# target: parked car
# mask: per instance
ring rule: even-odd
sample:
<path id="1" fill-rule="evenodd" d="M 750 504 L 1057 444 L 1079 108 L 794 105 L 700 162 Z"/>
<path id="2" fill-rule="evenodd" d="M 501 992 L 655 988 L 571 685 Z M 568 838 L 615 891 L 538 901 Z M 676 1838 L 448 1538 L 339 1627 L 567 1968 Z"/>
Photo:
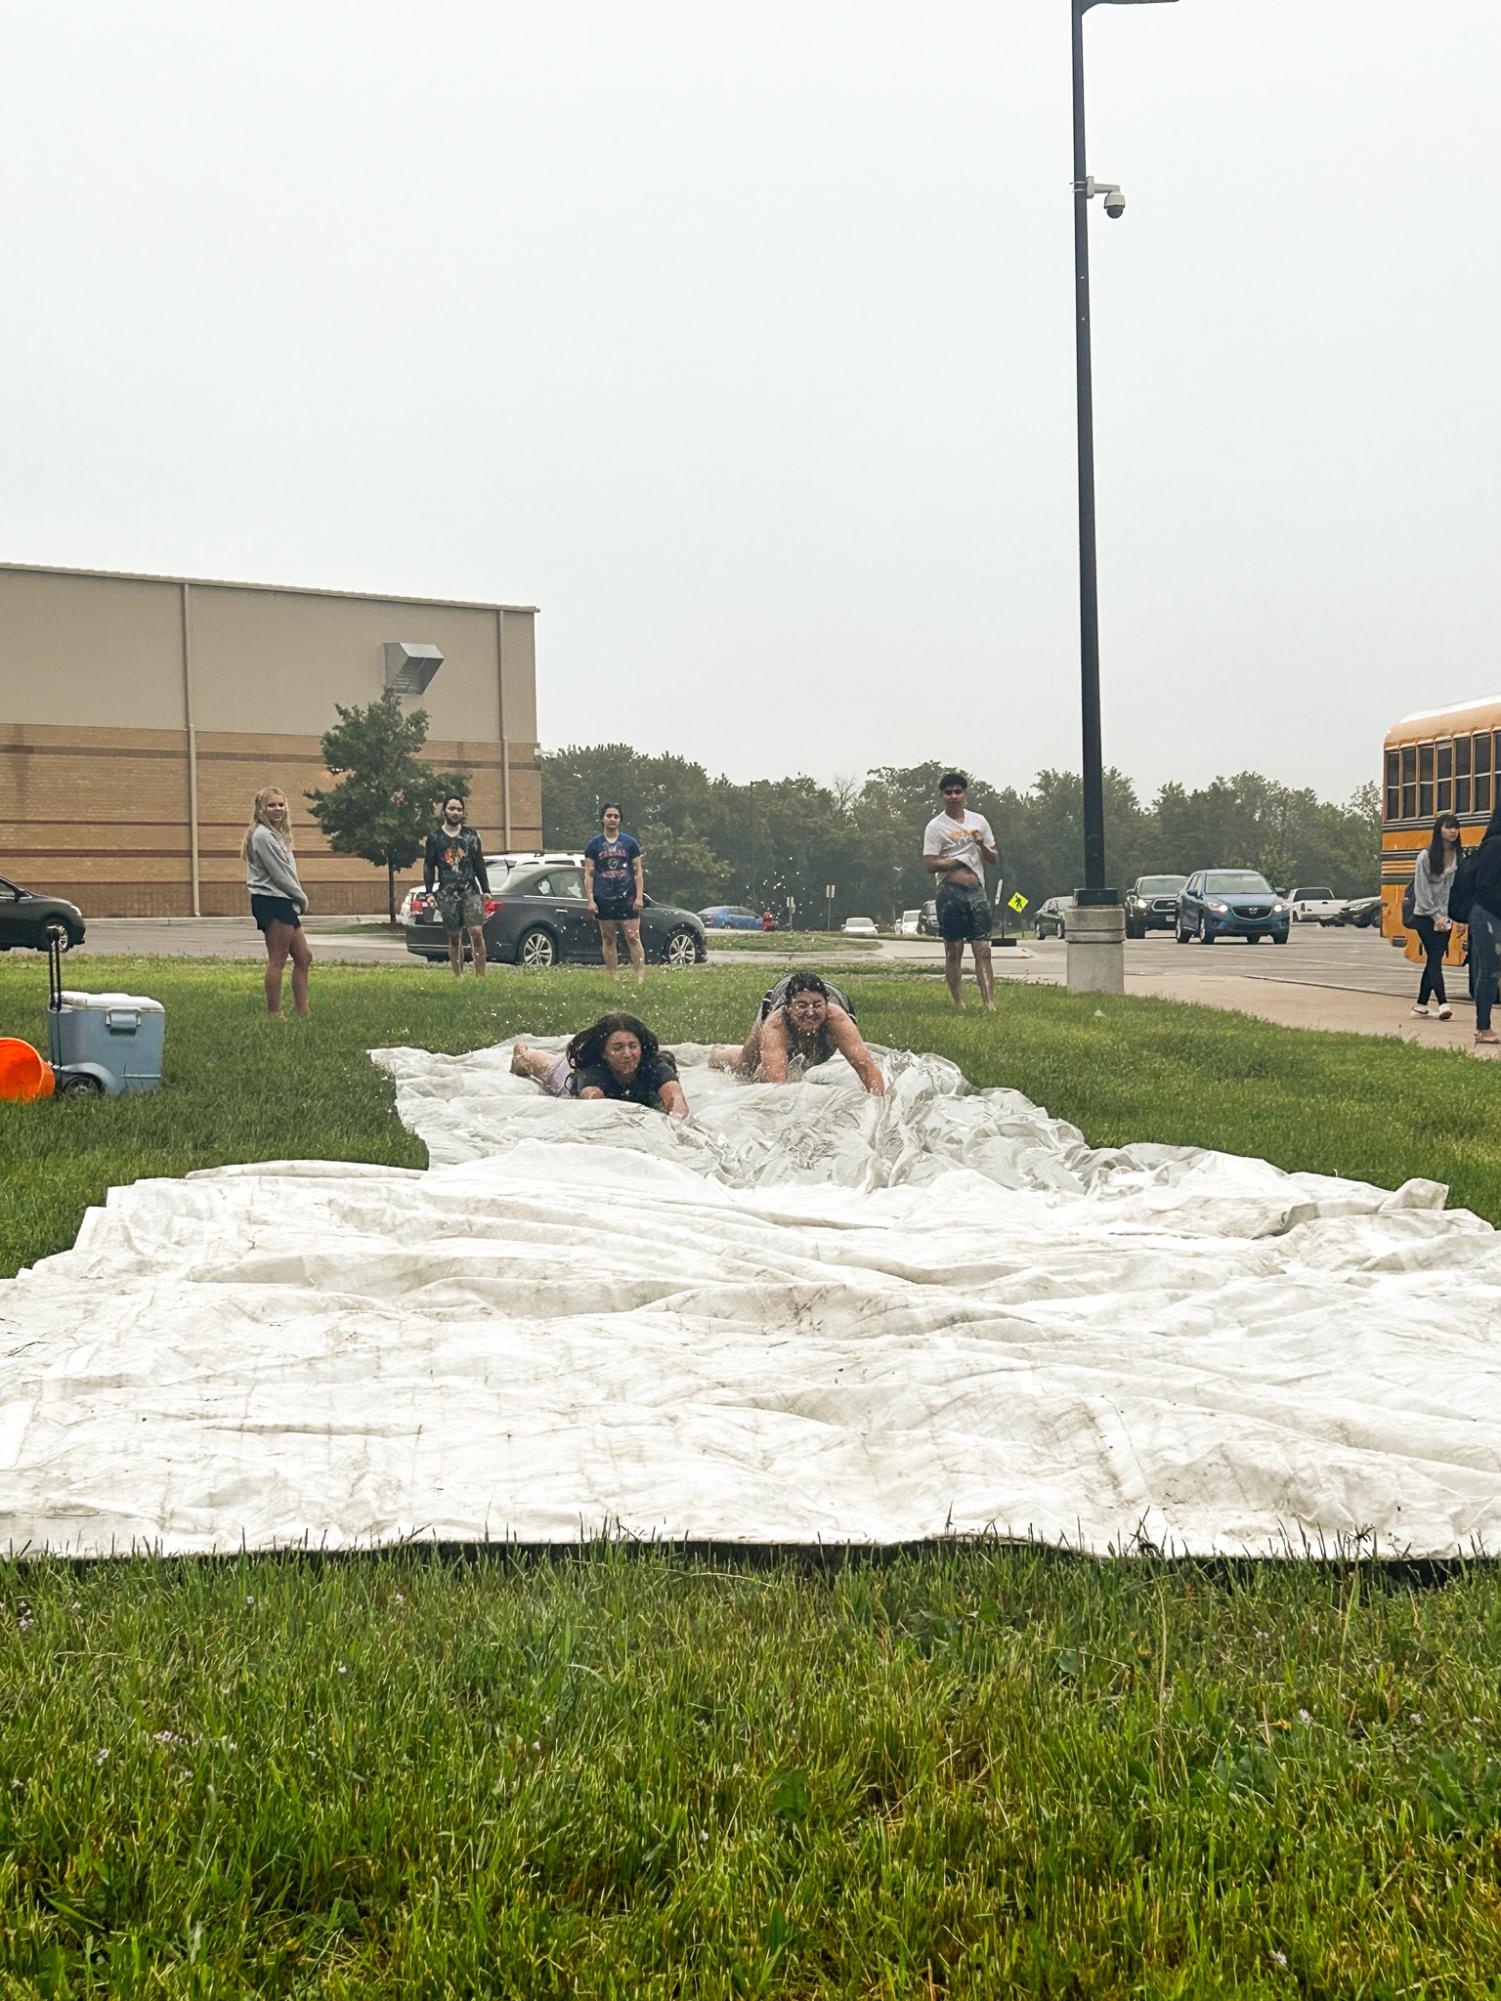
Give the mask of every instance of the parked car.
<path id="1" fill-rule="evenodd" d="M 1176 924 L 1179 895 L 1187 878 L 1177 874 L 1140 876 L 1131 886 L 1125 900 L 1125 926 L 1127 937 L 1141 939 L 1152 929 L 1173 930 Z"/>
<path id="2" fill-rule="evenodd" d="M 929 899 L 921 907 L 918 918 L 917 932 L 922 936 L 939 936 L 936 899 Z"/>
<path id="3" fill-rule="evenodd" d="M 898 936 L 911 937 L 920 935 L 922 912 L 920 908 L 902 911 L 898 920 L 897 931 Z"/>
<path id="4" fill-rule="evenodd" d="M 602 963 L 597 921 L 585 902 L 582 865 L 528 861 L 517 864 L 506 876 L 491 875 L 491 896 L 485 900 L 484 932 L 487 956 L 493 961 L 540 969 L 562 962 Z M 708 957 L 704 926 L 694 913 L 656 902 L 647 895 L 641 917 L 641 939 L 646 958 L 685 968 Z M 406 947 L 412 953 L 435 961 L 447 958 L 445 934 L 435 908 L 416 907 L 406 925 Z"/>
<path id="5" fill-rule="evenodd" d="M 31 891 L 0 877 L 0 951 L 16 948 L 46 950 L 53 930 L 58 930 L 64 950 L 83 944 L 86 927 L 82 912 L 71 902 Z"/>
<path id="6" fill-rule="evenodd" d="M 1326 921 L 1335 924 L 1367 928 L 1380 925 L 1383 913 L 1383 900 L 1380 894 L 1346 900 L 1335 917 Z"/>
<path id="7" fill-rule="evenodd" d="M 764 929 L 762 912 L 753 910 L 746 906 L 721 905 L 698 912 L 698 919 L 706 929 L 760 931 Z"/>
<path id="8" fill-rule="evenodd" d="M 1286 944 L 1291 920 L 1288 907 L 1260 872 L 1242 869 L 1199 870 L 1189 877 L 1179 898 L 1175 935 L 1180 945 L 1196 936 L 1202 944 L 1212 944 L 1222 936 L 1241 936 L 1254 943 L 1268 936 L 1277 944 Z"/>
<path id="9" fill-rule="evenodd" d="M 1033 917 L 1035 937 L 1040 940 L 1049 936 L 1066 937 L 1066 925 L 1068 916 L 1074 905 L 1074 898 L 1070 896 L 1048 898 L 1039 908 Z"/>
<path id="10" fill-rule="evenodd" d="M 877 926 L 871 918 L 862 916 L 852 916 L 845 919 L 841 928 L 842 932 L 847 935 L 874 938 L 878 936 Z"/>
<path id="11" fill-rule="evenodd" d="M 1294 922 L 1316 922 L 1323 924 L 1338 922 L 1347 899 L 1337 898 L 1328 887 L 1294 887 L 1288 902 L 1289 914 Z"/>

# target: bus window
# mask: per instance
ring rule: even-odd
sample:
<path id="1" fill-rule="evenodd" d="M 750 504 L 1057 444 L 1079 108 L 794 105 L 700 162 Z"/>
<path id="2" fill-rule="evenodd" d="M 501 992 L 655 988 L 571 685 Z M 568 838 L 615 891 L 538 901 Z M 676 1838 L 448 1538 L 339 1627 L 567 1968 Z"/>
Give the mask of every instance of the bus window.
<path id="1" fill-rule="evenodd" d="M 1440 741 L 1436 747 L 1436 776 L 1435 807 L 1437 814 L 1453 810 L 1453 792 L 1452 775 L 1454 747 L 1452 741 Z"/>
<path id="2" fill-rule="evenodd" d="M 1416 819 L 1416 762 L 1417 754 L 1415 745 L 1406 745 L 1401 748 L 1402 800 L 1400 817 L 1404 820 Z"/>
<path id="3" fill-rule="evenodd" d="M 1492 809 L 1492 732 L 1479 732 L 1474 736 L 1473 765 L 1473 811 L 1488 814 Z"/>
<path id="4" fill-rule="evenodd" d="M 1385 753 L 1384 768 L 1384 819 L 1392 823 L 1400 817 L 1399 757 L 1396 750 L 1389 750 Z"/>
<path id="5" fill-rule="evenodd" d="M 1454 739 L 1454 810 L 1460 814 L 1467 814 L 1471 809 L 1471 740 L 1467 735 Z"/>
<path id="6" fill-rule="evenodd" d="M 1418 746 L 1418 817 L 1423 820 L 1431 818 L 1434 813 L 1434 745 L 1430 743 Z"/>

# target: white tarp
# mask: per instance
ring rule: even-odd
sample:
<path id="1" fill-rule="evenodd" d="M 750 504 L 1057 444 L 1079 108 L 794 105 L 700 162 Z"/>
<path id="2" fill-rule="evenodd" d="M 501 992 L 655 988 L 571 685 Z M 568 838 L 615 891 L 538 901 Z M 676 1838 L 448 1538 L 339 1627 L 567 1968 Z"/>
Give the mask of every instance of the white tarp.
<path id="1" fill-rule="evenodd" d="M 881 1542 L 993 1530 L 1086 1547 L 1272 1553 L 1372 1534 L 1381 1550 L 1436 1554 L 1501 1543 L 1501 1238 L 1426 1182 L 1391 1193 L 1223 1155 L 1149 1145 L 1099 1152 L 1014 1092 L 974 1090 L 941 1058 L 886 1053 L 889 1096 L 869 1101 L 839 1061 L 795 1087 L 748 1086 L 704 1069 L 702 1050 L 679 1051 L 695 1121 L 685 1128 L 632 1106 L 555 1102 L 508 1074 L 508 1047 L 459 1058 L 386 1050 L 402 1117 L 429 1145 L 428 1172 L 317 1162 L 239 1167 L 119 1189 L 86 1218 L 75 1248 L 0 1286 L 0 1547 L 81 1552 L 369 1545 L 405 1537 L 564 1542 L 600 1533 L 769 1542 Z"/>

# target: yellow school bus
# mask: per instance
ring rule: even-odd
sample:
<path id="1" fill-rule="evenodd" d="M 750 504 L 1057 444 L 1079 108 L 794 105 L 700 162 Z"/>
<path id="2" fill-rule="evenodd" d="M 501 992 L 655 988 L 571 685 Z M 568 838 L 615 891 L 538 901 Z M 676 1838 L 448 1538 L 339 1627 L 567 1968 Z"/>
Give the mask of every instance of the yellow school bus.
<path id="1" fill-rule="evenodd" d="M 1417 851 L 1428 844 L 1436 815 L 1450 811 L 1458 818 L 1465 847 L 1476 844 L 1498 798 L 1497 768 L 1501 763 L 1501 701 L 1500 697 L 1414 714 L 1393 725 L 1385 738 L 1382 786 L 1382 934 L 1395 944 L 1405 944 L 1408 958 L 1421 957 L 1416 937 L 1409 934 L 1401 919 L 1402 896 L 1412 879 Z M 1452 961 L 1461 957 L 1463 932 L 1455 929 L 1447 955 Z"/>

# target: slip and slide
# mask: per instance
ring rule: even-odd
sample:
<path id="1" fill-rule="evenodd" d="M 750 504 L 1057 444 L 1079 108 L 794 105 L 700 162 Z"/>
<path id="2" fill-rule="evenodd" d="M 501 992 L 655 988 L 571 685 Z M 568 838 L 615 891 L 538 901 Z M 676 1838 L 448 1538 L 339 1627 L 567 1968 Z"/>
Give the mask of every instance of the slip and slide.
<path id="1" fill-rule="evenodd" d="M 322 1161 L 232 1167 L 117 1189 L 85 1218 L 75 1247 L 0 1285 L 0 1549 L 73 1555 L 372 1547 L 397 1541 L 567 1543 L 604 1536 L 804 1545 L 1006 1534 L 1087 1550 L 1282 1555 L 1350 1548 L 1432 1557 L 1501 1546 L 1501 1237 L 1425 1181 L 1391 1192 L 1218 1153 L 1152 1145 L 1097 1150 L 1016 1092 L 975 1089 L 936 1055 L 878 1050 L 888 1090 L 873 1098 L 842 1061 L 782 1088 L 742 1083 L 689 1044 L 675 1050 L 695 1113 L 687 1122 L 612 1100 L 558 1102 L 510 1072 L 510 1043 L 465 1057 L 382 1049 L 401 1118 L 429 1147 L 426 1171 Z"/>

